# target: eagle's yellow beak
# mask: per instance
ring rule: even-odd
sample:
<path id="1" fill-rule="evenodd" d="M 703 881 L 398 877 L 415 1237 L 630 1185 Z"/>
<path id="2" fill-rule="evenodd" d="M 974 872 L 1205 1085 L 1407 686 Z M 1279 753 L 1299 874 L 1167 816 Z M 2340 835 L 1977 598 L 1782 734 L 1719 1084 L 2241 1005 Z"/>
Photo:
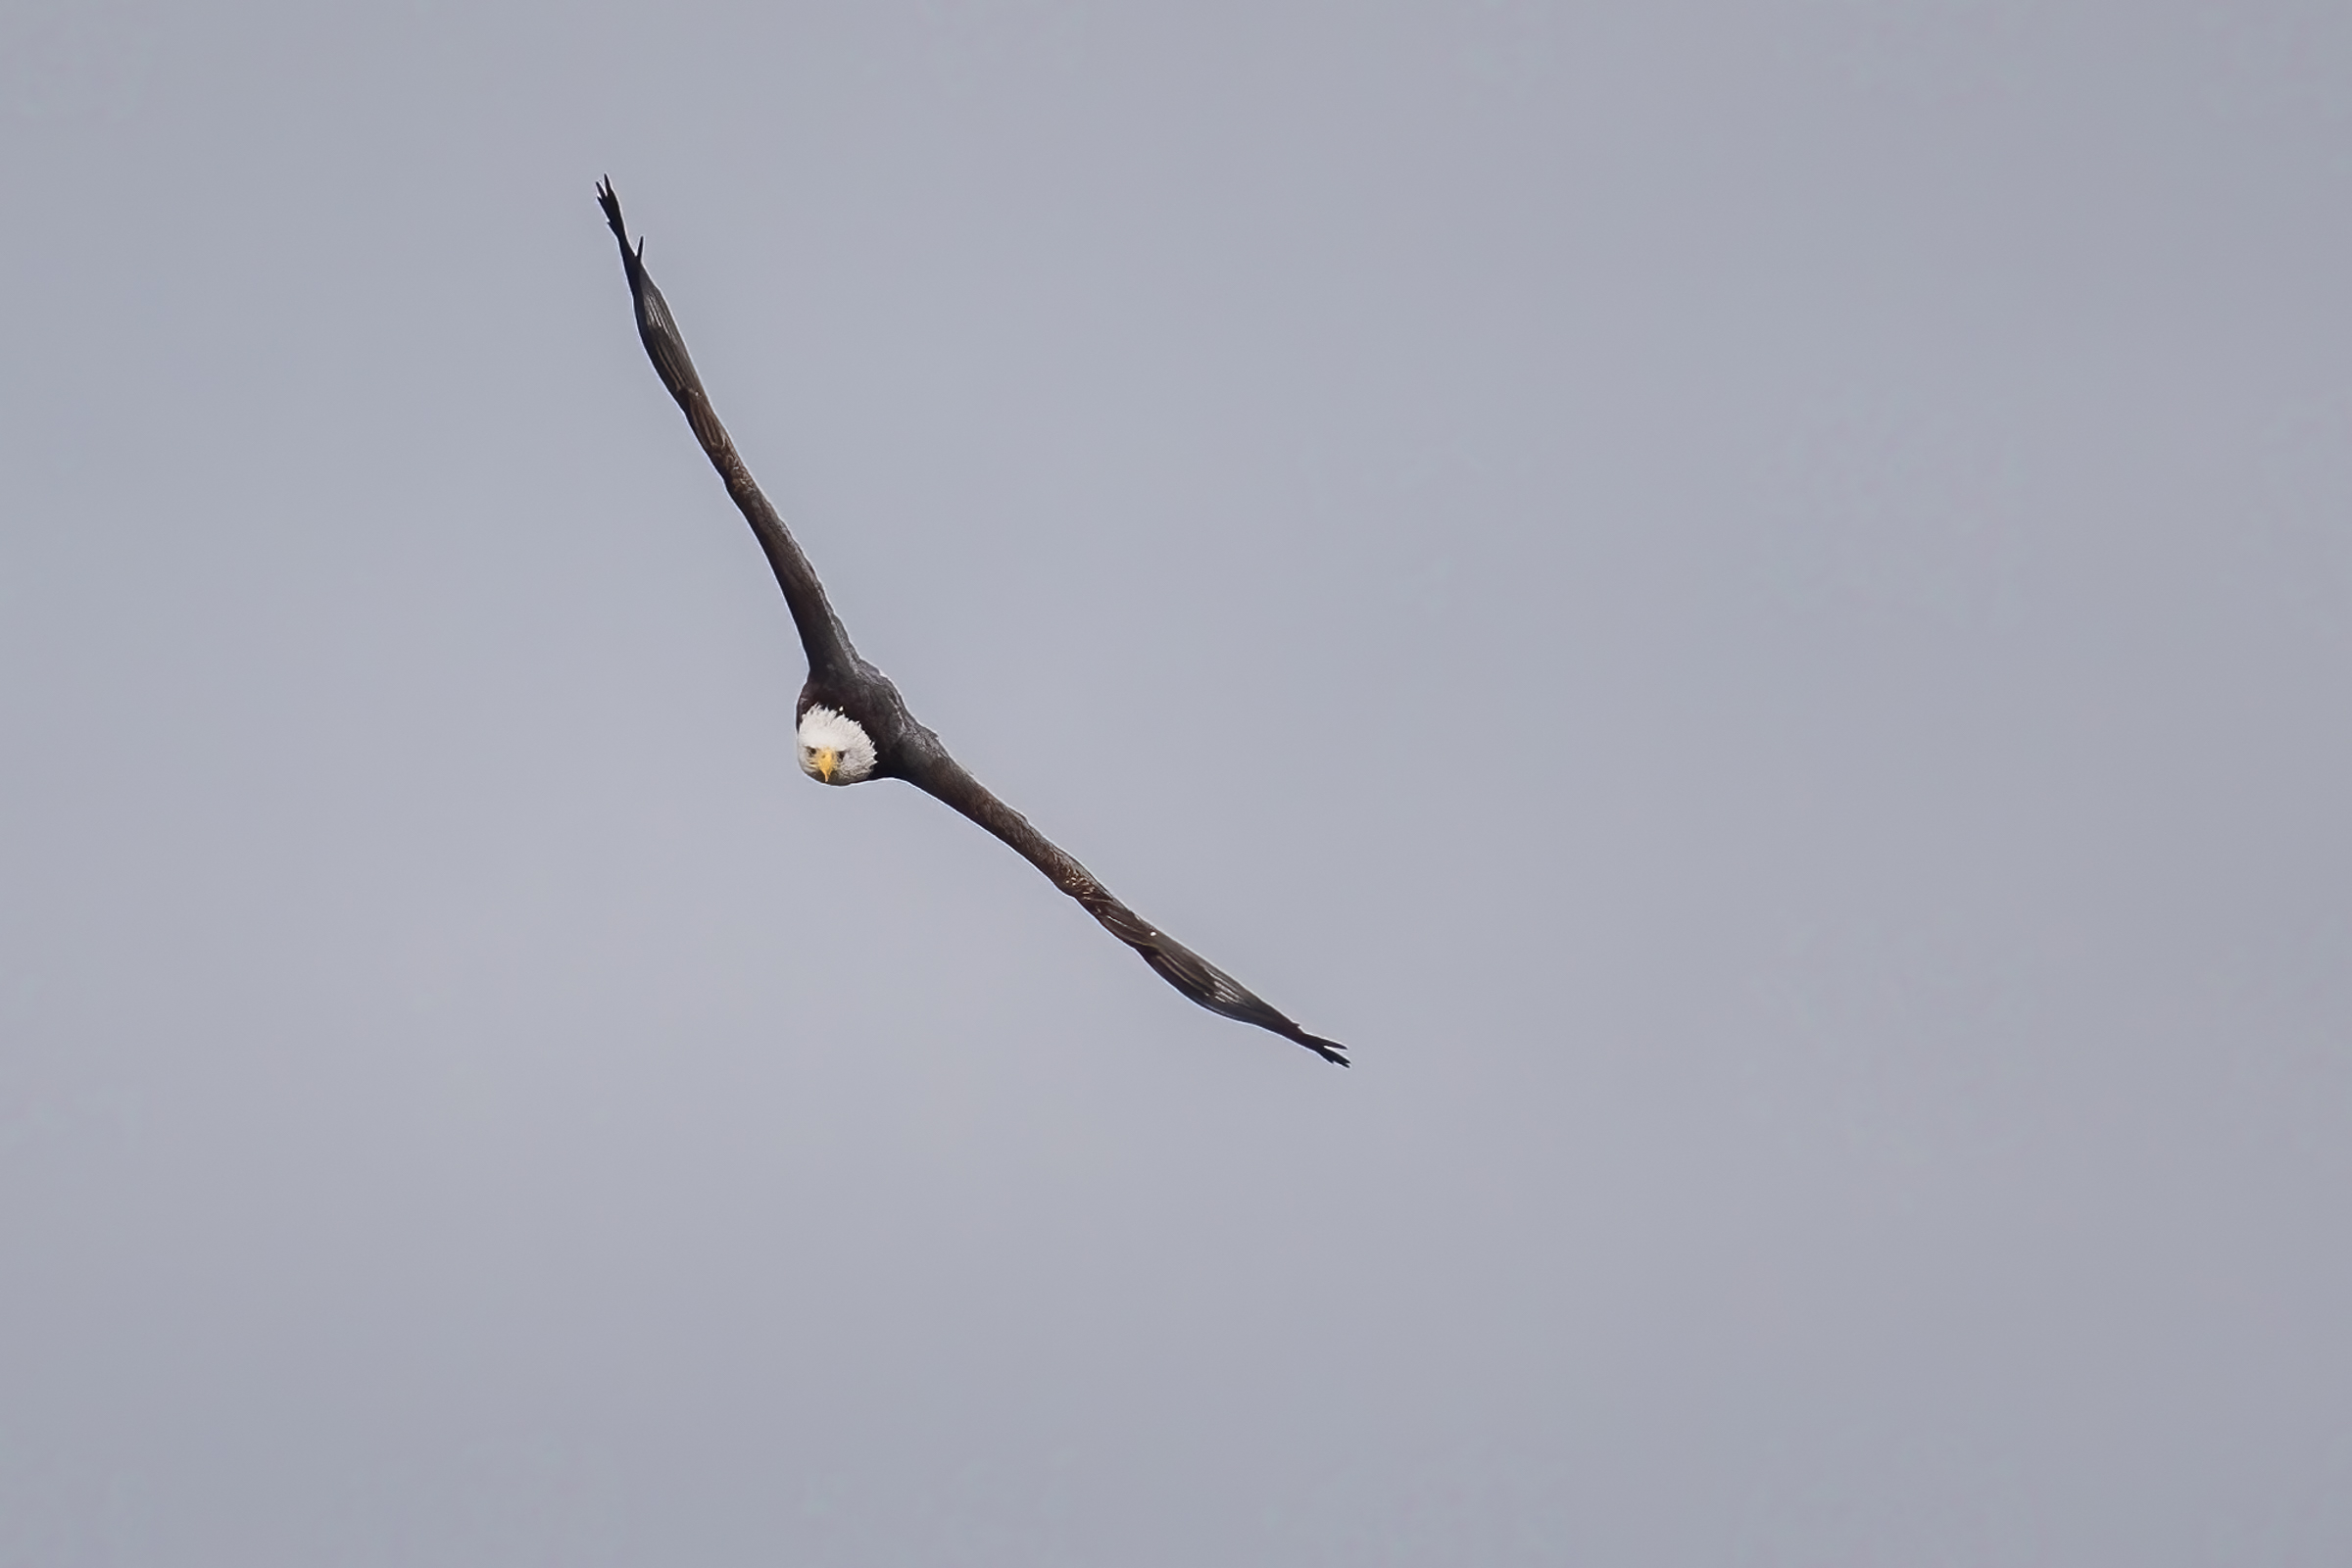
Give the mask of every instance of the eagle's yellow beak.
<path id="1" fill-rule="evenodd" d="M 822 781 L 829 783 L 832 775 L 839 763 L 839 754 L 833 748 L 817 749 L 813 755 L 813 763 Z"/>

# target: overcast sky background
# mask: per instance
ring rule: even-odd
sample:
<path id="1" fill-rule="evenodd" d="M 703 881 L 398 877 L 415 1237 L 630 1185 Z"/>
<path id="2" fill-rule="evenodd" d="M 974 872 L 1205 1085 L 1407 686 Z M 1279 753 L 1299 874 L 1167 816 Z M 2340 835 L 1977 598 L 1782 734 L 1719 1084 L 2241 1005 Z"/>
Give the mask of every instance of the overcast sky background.
<path id="1" fill-rule="evenodd" d="M 2337 4 L 1178 5 L 0 5 L 0 1564 L 2341 1564 L 2352 1532 L 2352 12 Z M 1351 1073 L 1190 1006 L 1003 847 L 903 785 L 819 791 L 792 761 L 800 649 L 764 563 L 644 360 L 591 185 L 609 172 L 725 417 L 860 642 L 972 768 L 1148 914 L 1359 1059 Z"/>

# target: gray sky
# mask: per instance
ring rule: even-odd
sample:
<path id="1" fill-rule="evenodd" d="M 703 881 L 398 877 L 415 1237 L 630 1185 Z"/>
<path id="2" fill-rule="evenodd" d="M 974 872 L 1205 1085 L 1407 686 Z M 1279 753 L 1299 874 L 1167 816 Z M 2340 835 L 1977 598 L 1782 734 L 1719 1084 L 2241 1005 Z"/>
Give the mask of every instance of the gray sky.
<path id="1" fill-rule="evenodd" d="M 11 302 L 0 404 L 0 1564 L 2336 1564 L 2352 1558 L 2352 13 L 2335 4 L 1179 5 L 158 7 L 0 3 L 0 279 Z M 800 651 L 765 566 L 642 357 L 591 183 L 610 172 L 724 416 L 859 640 L 972 768 L 1148 914 L 1359 1058 L 1352 1073 L 1189 1006 L 1001 846 L 907 788 L 814 789 L 791 757 Z"/>

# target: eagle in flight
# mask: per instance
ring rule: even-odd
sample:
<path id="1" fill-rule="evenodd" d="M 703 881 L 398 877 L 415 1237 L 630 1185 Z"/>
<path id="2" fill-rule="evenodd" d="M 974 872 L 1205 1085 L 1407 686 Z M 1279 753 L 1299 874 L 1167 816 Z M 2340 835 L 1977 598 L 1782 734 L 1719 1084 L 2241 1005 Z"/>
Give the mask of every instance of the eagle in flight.
<path id="1" fill-rule="evenodd" d="M 630 245 L 615 192 L 608 178 L 599 186 L 599 202 L 620 250 L 640 338 L 655 368 L 769 560 L 803 642 L 809 671 L 795 708 L 801 769 L 824 785 L 851 785 L 883 778 L 900 778 L 943 802 L 1010 846 L 1184 996 L 1215 1013 L 1273 1032 L 1342 1066 L 1349 1064 L 1342 1045 L 1306 1033 L 1285 1014 L 1132 911 L 1084 867 L 985 788 L 952 757 L 935 733 L 914 718 L 893 681 L 858 654 L 806 555 L 756 482 L 710 403 L 673 318 L 642 263 L 643 240 Z"/>

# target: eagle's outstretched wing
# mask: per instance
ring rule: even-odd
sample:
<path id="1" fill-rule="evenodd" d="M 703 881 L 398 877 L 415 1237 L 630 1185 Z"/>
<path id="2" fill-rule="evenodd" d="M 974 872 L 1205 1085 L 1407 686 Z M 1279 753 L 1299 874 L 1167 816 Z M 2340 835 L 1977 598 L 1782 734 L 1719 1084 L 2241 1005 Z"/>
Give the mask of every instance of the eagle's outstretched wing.
<path id="1" fill-rule="evenodd" d="M 1223 1016 L 1260 1027 L 1300 1045 L 1338 1065 L 1350 1065 L 1343 1045 L 1311 1035 L 1231 977 L 1136 915 L 1076 859 L 1058 848 L 959 765 L 927 730 L 899 761 L 897 773 L 1005 842 L 1083 907 L 1111 934 L 1135 950 L 1155 972 L 1191 1001 Z"/>
<path id="2" fill-rule="evenodd" d="M 761 492 L 711 407 L 663 298 L 642 265 L 643 240 L 629 244 L 616 194 L 608 178 L 599 185 L 599 201 L 620 249 L 641 339 L 659 375 L 684 413 L 691 427 L 768 558 L 794 618 L 813 675 L 847 672 L 858 664 L 856 653 L 813 569 L 774 508 Z"/>

